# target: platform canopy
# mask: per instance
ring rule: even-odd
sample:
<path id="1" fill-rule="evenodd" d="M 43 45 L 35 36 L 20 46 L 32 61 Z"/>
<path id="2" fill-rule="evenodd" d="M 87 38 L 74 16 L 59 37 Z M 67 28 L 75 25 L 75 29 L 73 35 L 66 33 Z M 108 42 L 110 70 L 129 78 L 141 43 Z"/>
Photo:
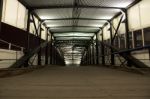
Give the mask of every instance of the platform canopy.
<path id="1" fill-rule="evenodd" d="M 81 55 L 79 54 L 83 54 L 84 50 L 79 50 L 78 53 L 75 51 L 79 49 L 78 48 L 73 46 L 76 46 L 81 44 L 81 42 L 79 42 L 73 43 L 76 40 L 80 41 L 81 40 L 92 40 L 95 35 L 93 34 L 96 33 L 100 30 L 101 26 L 102 27 L 110 20 L 115 16 L 120 13 L 121 13 L 121 10 L 129 7 L 139 1 L 140 0 L 19 0 L 20 2 L 30 9 L 43 21 L 44 21 L 45 25 L 50 28 L 51 33 L 53 33 L 53 35 L 56 41 L 62 41 L 62 43 L 56 46 L 61 46 L 61 44 L 66 41 L 64 40 L 72 41 L 72 43 L 68 43 L 69 44 L 60 48 L 65 56 L 65 58 L 69 60 L 70 59 L 74 59 L 69 57 L 67 58 L 67 56 L 65 52 L 67 49 L 72 49 L 72 55 L 73 55 L 75 55 L 76 59 L 78 54 L 79 58 L 80 61 Z M 81 47 L 85 48 L 89 43 L 85 43 L 81 45 L 83 46 Z M 70 45 L 71 46 L 70 48 L 66 47 Z"/>

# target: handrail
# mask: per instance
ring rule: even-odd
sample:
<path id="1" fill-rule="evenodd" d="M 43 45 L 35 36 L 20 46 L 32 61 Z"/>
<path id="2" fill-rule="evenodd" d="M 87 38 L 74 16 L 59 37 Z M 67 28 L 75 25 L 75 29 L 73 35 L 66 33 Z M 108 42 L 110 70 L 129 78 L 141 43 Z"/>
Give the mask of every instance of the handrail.
<path id="1" fill-rule="evenodd" d="M 7 44 L 8 44 L 8 48 L 10 51 L 12 46 L 22 49 L 21 50 L 22 52 L 25 48 L 11 43 L 4 40 L 0 39 L 0 42 Z"/>
<path id="2" fill-rule="evenodd" d="M 123 50 L 113 53 L 115 54 L 124 53 L 136 51 L 144 49 L 150 49 L 150 45 L 146 45 L 148 46 L 139 47 L 131 49 Z"/>
<path id="3" fill-rule="evenodd" d="M 133 55 L 128 54 L 128 52 L 123 52 L 125 53 L 117 53 L 124 58 L 124 59 L 128 61 L 133 65 L 138 68 L 145 68 L 149 67 L 137 59 L 132 56 Z M 119 52 L 119 50 L 113 46 L 105 43 L 103 42 L 99 42 L 102 44 L 107 47 L 112 49 L 116 52 Z"/>

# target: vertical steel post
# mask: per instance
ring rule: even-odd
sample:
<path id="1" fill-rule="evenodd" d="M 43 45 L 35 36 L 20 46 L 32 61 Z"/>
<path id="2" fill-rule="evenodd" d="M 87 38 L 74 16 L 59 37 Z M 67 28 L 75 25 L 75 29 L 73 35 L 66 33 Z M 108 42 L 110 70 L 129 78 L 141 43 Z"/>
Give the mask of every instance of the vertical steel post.
<path id="1" fill-rule="evenodd" d="M 91 50 L 92 52 L 91 46 L 93 45 L 90 45 L 90 66 L 92 63 L 92 55 Z"/>
<path id="2" fill-rule="evenodd" d="M 129 42 L 130 44 L 129 35 L 129 29 L 128 16 L 127 9 L 122 10 L 124 11 L 126 19 L 125 18 L 125 22 L 126 36 L 126 49 L 130 49 L 130 45 Z M 128 61 L 127 64 L 129 67 L 131 65 L 130 61 Z M 126 54 L 131 54 L 129 53 L 128 53 Z"/>
<path id="3" fill-rule="evenodd" d="M 52 35 L 51 33 L 51 49 L 50 54 L 51 52 L 50 57 L 50 63 L 53 64 L 53 47 L 52 42 L 53 44 Z"/>
<path id="4" fill-rule="evenodd" d="M 88 62 L 87 64 L 88 60 L 88 51 L 86 51 L 86 65 L 88 65 Z"/>
<path id="5" fill-rule="evenodd" d="M 99 62 L 99 53 L 98 40 L 98 32 L 96 35 L 96 63 L 98 66 Z"/>
<path id="6" fill-rule="evenodd" d="M 30 21 L 31 12 L 32 11 L 28 10 L 28 14 L 27 25 L 27 34 L 28 32 L 27 41 L 27 48 L 29 51 L 30 47 L 30 25 L 31 19 Z"/>
<path id="7" fill-rule="evenodd" d="M 40 24 L 39 29 L 38 33 L 39 32 L 38 39 L 38 43 L 40 46 L 41 42 L 41 34 L 42 30 L 41 23 Z M 41 47 L 38 53 L 38 65 L 41 65 Z"/>
<path id="8" fill-rule="evenodd" d="M 124 9 L 125 16 L 126 18 L 125 23 L 126 35 L 126 48 L 129 49 L 130 47 L 129 41 L 130 43 L 129 36 L 129 27 L 128 23 L 129 25 L 128 20 L 128 16 L 127 9 Z"/>
<path id="9" fill-rule="evenodd" d="M 27 25 L 27 46 L 26 44 L 27 48 L 25 55 L 29 50 L 30 52 L 30 25 L 31 19 L 30 21 L 31 12 L 32 11 L 28 10 L 28 14 Z M 28 67 L 30 65 L 28 63 L 29 59 L 25 62 L 24 67 Z"/>
<path id="10" fill-rule="evenodd" d="M 1 31 L 1 24 L 2 18 L 3 6 L 3 0 L 0 0 L 0 33 Z"/>
<path id="11" fill-rule="evenodd" d="M 114 45 L 113 36 L 112 27 L 111 22 L 109 22 L 110 24 L 110 42 L 112 46 Z M 111 49 L 111 65 L 114 65 L 115 64 L 114 53 L 113 55 L 114 52 L 112 48 Z"/>
<path id="12" fill-rule="evenodd" d="M 93 46 L 95 46 L 93 41 L 92 51 L 93 55 L 93 65 L 95 65 L 95 47 Z"/>
<path id="13" fill-rule="evenodd" d="M 47 45 L 45 49 L 45 65 L 48 65 L 48 45 L 50 44 L 47 43 Z M 46 42 L 49 42 L 48 41 L 48 29 L 46 31 Z"/>
<path id="14" fill-rule="evenodd" d="M 101 42 L 101 46 L 102 58 L 102 64 L 105 65 L 105 52 L 104 47 L 105 47 Z M 101 33 L 102 41 L 103 42 L 104 42 L 104 38 L 103 31 L 102 29 L 102 35 Z"/>

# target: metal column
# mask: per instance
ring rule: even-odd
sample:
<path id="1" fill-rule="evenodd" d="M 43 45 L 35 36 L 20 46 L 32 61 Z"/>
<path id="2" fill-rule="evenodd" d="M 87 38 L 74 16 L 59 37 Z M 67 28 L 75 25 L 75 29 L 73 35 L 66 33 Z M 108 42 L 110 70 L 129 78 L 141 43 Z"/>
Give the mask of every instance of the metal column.
<path id="1" fill-rule="evenodd" d="M 98 66 L 99 62 L 99 53 L 98 40 L 98 32 L 96 35 L 96 63 Z"/>
<path id="2" fill-rule="evenodd" d="M 48 48 L 49 42 L 46 47 L 45 50 L 45 65 L 48 65 Z M 48 28 L 46 31 L 46 41 L 48 42 Z"/>
<path id="3" fill-rule="evenodd" d="M 95 46 L 93 41 L 92 50 L 92 52 L 93 56 L 92 54 L 93 60 L 93 65 L 95 65 Z"/>
<path id="4" fill-rule="evenodd" d="M 27 54 L 30 50 L 30 25 L 31 19 L 30 21 L 31 12 L 32 11 L 28 10 L 28 14 L 27 25 L 27 46 L 26 44 L 27 48 L 26 52 Z M 29 59 L 25 62 L 24 66 L 27 67 L 30 65 L 28 63 Z"/>
<path id="5" fill-rule="evenodd" d="M 1 24 L 2 18 L 3 6 L 3 0 L 0 0 L 0 33 L 1 31 Z"/>
<path id="6" fill-rule="evenodd" d="M 110 36 L 111 42 L 110 42 L 112 46 L 114 45 L 113 36 L 112 27 L 111 22 L 109 22 L 110 24 Z M 111 65 L 114 65 L 115 64 L 114 53 L 113 55 L 114 52 L 112 48 L 111 49 Z"/>
<path id="7" fill-rule="evenodd" d="M 125 23 L 126 35 L 126 49 L 130 49 L 130 46 L 129 41 L 130 43 L 129 36 L 129 28 L 128 23 L 129 25 L 128 20 L 128 16 L 127 9 L 122 10 L 124 11 L 126 19 L 125 18 Z M 130 61 L 128 61 L 127 64 L 129 67 L 131 65 Z M 126 53 L 129 54 L 131 53 Z"/>
<path id="8" fill-rule="evenodd" d="M 105 65 L 105 55 L 104 46 L 101 42 L 101 46 L 102 58 L 102 64 Z M 102 35 L 101 33 L 102 41 L 103 42 L 104 42 L 104 38 L 103 31 L 102 29 Z"/>
<path id="9" fill-rule="evenodd" d="M 41 26 L 41 22 L 40 24 L 39 29 L 38 33 L 39 32 L 38 39 L 38 43 L 40 46 L 41 42 L 41 29 L 42 31 Z M 38 53 L 38 65 L 41 65 L 41 47 Z"/>

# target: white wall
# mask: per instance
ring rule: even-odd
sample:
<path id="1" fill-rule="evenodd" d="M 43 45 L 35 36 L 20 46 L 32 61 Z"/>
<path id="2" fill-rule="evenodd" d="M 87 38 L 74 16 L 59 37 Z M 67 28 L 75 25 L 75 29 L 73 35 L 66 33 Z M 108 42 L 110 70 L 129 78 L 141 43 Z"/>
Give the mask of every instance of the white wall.
<path id="1" fill-rule="evenodd" d="M 150 10 L 150 0 L 142 0 L 141 2 L 136 5 L 132 7 L 128 10 L 129 23 L 129 27 L 130 31 L 132 31 L 140 29 L 147 27 L 149 27 L 150 25 L 150 20 L 149 22 L 150 18 L 150 12 L 149 14 Z"/>
<path id="2" fill-rule="evenodd" d="M 2 21 L 3 22 L 16 27 L 26 30 L 27 20 L 27 9 L 19 2 L 17 1 L 19 0 L 2 0 L 4 1 L 3 6 Z"/>
<path id="3" fill-rule="evenodd" d="M 19 51 L 15 51 L 11 50 L 0 49 L 0 68 L 6 68 L 10 67 L 13 63 L 15 63 L 17 59 L 18 59 L 24 55 L 23 52 Z M 4 60 L 3 59 L 7 59 L 9 60 Z M 8 59 L 10 59 L 14 59 L 12 60 L 10 60 Z"/>
<path id="4" fill-rule="evenodd" d="M 110 39 L 110 31 L 109 30 L 110 26 L 108 25 L 106 26 L 105 26 L 103 30 L 103 34 L 104 40 L 106 40 Z"/>
<path id="5" fill-rule="evenodd" d="M 132 55 L 136 58 L 140 60 L 142 62 L 143 62 L 150 67 L 150 62 L 149 57 L 150 59 L 149 52 L 148 50 L 142 50 L 140 51 L 132 52 Z"/>

